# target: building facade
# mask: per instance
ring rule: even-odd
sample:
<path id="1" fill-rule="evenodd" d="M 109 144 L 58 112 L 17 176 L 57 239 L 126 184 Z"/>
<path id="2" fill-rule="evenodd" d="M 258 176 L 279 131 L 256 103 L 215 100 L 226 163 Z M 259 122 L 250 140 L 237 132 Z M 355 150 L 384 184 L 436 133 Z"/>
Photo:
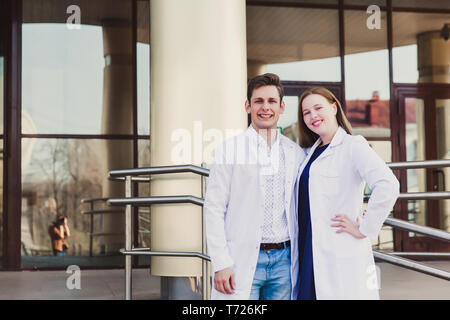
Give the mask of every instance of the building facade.
<path id="1" fill-rule="evenodd" d="M 334 92 L 343 105 L 356 134 L 362 134 L 386 162 L 450 159 L 450 2 L 445 0 L 258 0 L 0 0 L 0 97 L 2 166 L 0 220 L 2 270 L 61 268 L 71 264 L 94 268 L 123 266 L 123 258 L 118 251 L 123 246 L 123 215 L 119 212 L 91 213 L 107 209 L 104 198 L 123 197 L 123 185 L 108 179 L 109 170 L 188 163 L 207 166 L 215 142 L 245 129 L 249 121 L 244 109 L 247 79 L 266 71 L 279 74 L 285 88 L 286 111 L 280 118 L 280 129 L 293 140 L 297 140 L 298 98 L 307 87 L 324 86 Z M 187 205 L 134 208 L 134 245 L 158 250 L 201 251 L 201 209 Z M 450 231 L 450 200 L 398 201 L 392 214 L 399 219 Z M 414 234 L 385 227 L 375 245 L 380 249 L 399 251 L 449 251 L 448 244 Z M 186 174 L 180 177 L 155 177 L 150 184 L 134 184 L 134 196 L 191 194 L 202 197 L 202 180 Z M 395 171 L 401 183 L 401 192 L 444 191 L 450 184 L 450 170 L 445 168 L 438 170 L 422 169 Z M 58 213 L 67 216 L 71 234 L 66 258 L 53 256 L 48 229 Z M 164 276 L 189 276 L 198 274 L 199 262 L 194 259 L 188 263 L 162 258 L 152 260 L 152 272 Z M 134 263 L 148 265 L 149 261 L 141 260 Z"/>

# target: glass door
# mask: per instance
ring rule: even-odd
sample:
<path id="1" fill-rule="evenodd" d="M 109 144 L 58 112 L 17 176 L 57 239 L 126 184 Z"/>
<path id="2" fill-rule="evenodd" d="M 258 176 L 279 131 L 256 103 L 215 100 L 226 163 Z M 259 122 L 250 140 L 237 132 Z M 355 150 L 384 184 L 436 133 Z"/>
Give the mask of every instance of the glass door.
<path id="1" fill-rule="evenodd" d="M 4 25 L 5 21 L 4 16 L 4 1 L 0 1 L 0 268 L 2 264 L 3 250 L 3 187 L 3 148 L 3 140 L 4 130 L 3 121 L 4 99 L 4 75 L 5 71 L 4 60 L 5 52 L 4 29 L 5 31 Z"/>
<path id="2" fill-rule="evenodd" d="M 399 91 L 398 120 L 397 124 L 399 142 L 396 146 L 400 161 L 418 161 L 450 159 L 450 90 L 436 86 L 423 87 L 419 86 L 412 88 L 407 88 Z M 450 213 L 449 200 L 405 200 L 400 202 L 396 209 L 395 217 L 417 224 L 443 230 L 450 231 Z M 450 168 L 424 169 L 415 169 L 401 170 L 400 176 L 402 193 L 448 191 L 450 172 Z M 418 234 L 412 232 L 396 231 L 396 236 L 400 241 L 396 242 L 398 248 L 399 242 L 401 247 L 395 250 L 418 252 L 449 251 L 450 244 Z"/>

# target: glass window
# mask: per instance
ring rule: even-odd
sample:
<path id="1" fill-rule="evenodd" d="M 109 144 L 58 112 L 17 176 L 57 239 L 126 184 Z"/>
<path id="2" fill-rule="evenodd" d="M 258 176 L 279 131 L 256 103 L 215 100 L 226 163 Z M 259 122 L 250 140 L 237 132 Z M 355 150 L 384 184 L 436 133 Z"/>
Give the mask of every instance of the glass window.
<path id="1" fill-rule="evenodd" d="M 22 152 L 25 156 L 22 161 L 22 267 L 34 267 L 63 266 L 74 261 L 79 265 L 123 265 L 123 258 L 118 252 L 105 254 L 112 242 L 121 242 L 123 247 L 122 231 L 123 225 L 123 214 L 98 214 L 94 216 L 92 251 L 95 260 L 79 259 L 90 255 L 90 238 L 91 226 L 90 215 L 81 213 L 90 209 L 89 204 L 82 203 L 81 199 L 120 196 L 124 186 L 118 182 L 112 182 L 107 179 L 107 174 L 110 169 L 130 168 L 128 163 L 123 165 L 110 159 L 116 159 L 113 151 L 107 151 L 112 146 L 120 146 L 122 150 L 127 149 L 132 150 L 132 140 L 57 139 L 26 138 L 22 140 Z M 52 238 L 54 230 L 49 228 L 57 220 L 57 215 L 62 215 L 66 217 L 70 235 L 67 239 L 68 245 L 65 257 L 52 256 L 55 244 Z M 95 204 L 95 209 L 105 208 L 105 204 L 100 202 Z M 120 206 L 113 210 L 123 210 Z"/>
<path id="2" fill-rule="evenodd" d="M 339 25 L 338 10 L 328 9 L 293 8 L 279 7 L 247 6 L 247 59 L 267 66 L 267 71 L 278 74 L 282 80 L 313 81 L 341 81 L 339 47 Z M 276 21 L 276 23 L 267 23 L 271 21 Z"/>
<path id="3" fill-rule="evenodd" d="M 4 101 L 4 57 L 0 55 L 0 135 L 3 135 L 3 119 Z M 0 41 L 0 54 L 2 54 L 2 44 Z"/>
<path id="4" fill-rule="evenodd" d="M 150 18 L 150 10 L 149 1 L 137 1 L 137 39 L 138 41 L 136 45 L 137 61 L 137 97 L 138 135 L 150 135 Z"/>
<path id="5" fill-rule="evenodd" d="M 29 115 L 38 134 L 132 134 L 133 104 L 132 58 L 131 1 L 116 0 L 104 2 L 57 1 L 44 0 L 39 2 L 24 2 L 23 10 L 24 22 L 22 30 L 22 107 Z"/>
<path id="6" fill-rule="evenodd" d="M 437 135 L 438 159 L 441 159 L 450 160 L 450 99 L 436 99 L 436 121 Z M 450 233 L 450 200 L 440 200 L 440 228 Z M 439 177 L 438 184 L 438 191 L 448 191 L 450 188 L 450 167 L 440 168 L 435 171 Z"/>
<path id="7" fill-rule="evenodd" d="M 425 155 L 426 146 L 425 131 L 424 100 L 417 98 L 405 98 L 405 105 L 406 139 L 406 161 L 421 161 L 426 160 L 426 153 Z M 407 192 L 426 192 L 426 169 L 407 169 Z M 426 225 L 427 205 L 427 200 L 408 200 L 408 221 L 422 225 Z M 415 234 L 410 232 L 409 236 L 415 236 Z"/>
<path id="8" fill-rule="evenodd" d="M 3 161 L 3 123 L 4 101 L 4 57 L 6 48 L 4 36 L 5 32 L 1 31 L 0 34 L 0 136 L 1 134 L 0 143 L 0 201 L 0 267 L 3 254 L 3 168 L 4 170 Z M 3 26 L 6 16 L 5 18 L 4 11 L 5 13 L 4 6 L 5 2 L 0 0 L 0 26 Z"/>
<path id="9" fill-rule="evenodd" d="M 393 12 L 393 76 L 394 82 L 401 83 L 440 82 L 449 82 L 448 71 L 449 61 L 447 51 L 448 44 L 440 35 L 443 25 L 450 22 L 450 14 L 415 13 L 411 12 Z"/>
<path id="10" fill-rule="evenodd" d="M 299 142 L 298 137 L 299 133 L 298 132 L 298 108 L 299 96 L 285 96 L 283 99 L 285 103 L 285 109 L 284 113 L 280 115 L 278 123 L 278 127 L 282 128 L 282 133 L 289 138 L 294 141 L 298 143 Z"/>
<path id="11" fill-rule="evenodd" d="M 369 29 L 367 25 L 367 12 L 358 10 L 346 10 L 344 14 L 345 38 L 345 64 L 346 114 L 354 129 L 355 134 L 360 134 L 367 137 L 390 137 L 390 99 L 389 76 L 389 62 L 387 44 L 386 13 L 381 11 L 379 28 Z"/>
<path id="12" fill-rule="evenodd" d="M 344 0 L 344 5 L 363 5 L 367 6 L 374 5 L 382 6 L 386 6 L 386 0 Z"/>
<path id="13" fill-rule="evenodd" d="M 413 8 L 424 8 L 445 9 L 450 9 L 450 1 L 446 0 L 392 0 L 392 5 L 395 9 L 396 7 L 400 8 L 402 7 Z"/>
<path id="14" fill-rule="evenodd" d="M 138 207 L 139 217 L 139 232 L 138 243 L 139 247 L 150 247 L 151 234 L 150 233 L 150 214 L 151 207 Z M 138 139 L 138 157 L 139 161 L 138 166 L 142 168 L 143 167 L 150 167 L 150 139 Z M 140 197 L 146 197 L 150 196 L 150 184 L 143 182 L 138 185 Z"/>
<path id="15" fill-rule="evenodd" d="M 4 167 L 3 162 L 3 139 L 0 139 L 0 148 L 2 152 L 0 152 L 0 266 L 1 264 L 1 258 L 3 254 L 3 171 Z M 4 88 L 0 88 L 0 92 L 2 89 Z"/>
<path id="16" fill-rule="evenodd" d="M 369 144 L 373 149 L 386 163 L 391 162 L 392 162 L 392 152 L 391 141 L 383 141 L 372 140 L 368 141 Z"/>
<path id="17" fill-rule="evenodd" d="M 339 0 L 285 0 L 282 2 L 287 3 L 299 3 L 304 4 L 302 3 L 311 4 L 315 4 L 313 5 L 320 4 L 335 4 L 337 5 Z M 274 3 L 274 1 L 272 0 L 263 0 L 261 1 L 256 1 L 259 2 L 269 2 Z M 248 3 L 250 3 L 254 1 L 255 0 L 247 0 Z"/>

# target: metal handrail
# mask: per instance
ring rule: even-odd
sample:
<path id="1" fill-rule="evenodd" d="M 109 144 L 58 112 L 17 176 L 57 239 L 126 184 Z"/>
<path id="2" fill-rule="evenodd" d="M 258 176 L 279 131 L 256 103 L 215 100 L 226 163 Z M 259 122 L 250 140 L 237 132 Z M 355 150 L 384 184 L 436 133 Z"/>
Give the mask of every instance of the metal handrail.
<path id="1" fill-rule="evenodd" d="M 202 176 L 209 176 L 209 170 L 204 168 L 192 165 L 182 165 L 184 166 L 141 168 L 109 171 L 109 179 L 115 181 L 125 181 L 125 198 L 112 198 L 107 201 L 109 205 L 125 205 L 125 249 L 121 250 L 125 257 L 125 300 L 131 300 L 132 282 L 132 272 L 131 255 L 148 255 L 171 256 L 180 254 L 185 257 L 189 256 L 194 257 L 200 257 L 205 261 L 209 261 L 209 257 L 203 253 L 186 253 L 142 250 L 142 248 L 133 249 L 131 242 L 132 229 L 131 216 L 131 206 L 147 206 L 155 204 L 191 203 L 203 207 L 204 199 L 188 195 L 182 196 L 151 197 L 141 198 L 135 198 L 131 197 L 131 192 L 132 182 L 150 181 L 150 178 L 146 179 L 141 179 L 140 175 L 164 174 L 169 173 L 183 173 L 187 172 L 201 175 Z M 204 299 L 206 299 L 209 276 L 208 268 L 203 265 L 202 271 L 203 277 L 203 290 L 202 294 Z M 201 250 L 206 250 L 205 245 Z"/>
<path id="2" fill-rule="evenodd" d="M 104 236 L 120 235 L 123 233 L 104 233 L 100 232 L 94 233 L 94 224 L 93 215 L 100 214 L 123 214 L 125 210 L 102 209 L 94 209 L 94 202 L 106 202 L 111 198 L 101 197 L 98 198 L 87 198 L 81 199 L 81 203 L 89 203 L 91 210 L 84 210 L 80 212 L 83 214 L 90 215 L 90 231 L 88 232 L 89 238 L 89 256 L 92 257 L 93 255 L 93 237 Z M 139 232 L 149 233 L 149 230 L 142 231 L 140 229 Z M 140 220 L 143 218 L 139 216 Z"/>
<path id="3" fill-rule="evenodd" d="M 178 165 L 176 166 L 167 166 L 153 167 L 141 168 L 129 169 L 113 170 L 109 172 L 109 179 L 115 181 L 124 181 L 125 177 L 129 176 L 132 177 L 132 181 L 141 182 L 146 182 L 150 181 L 150 178 L 137 178 L 138 176 L 147 175 L 165 174 L 178 173 L 191 173 L 198 174 L 202 176 L 209 176 L 209 170 L 205 168 L 192 165 Z"/>
<path id="4" fill-rule="evenodd" d="M 143 248 L 135 248 L 131 250 L 124 250 L 122 249 L 119 251 L 125 255 L 138 255 L 157 256 L 178 257 L 197 257 L 207 261 L 211 261 L 210 257 L 209 256 L 199 252 L 184 252 L 162 251 L 151 251 L 151 249 Z"/>
<path id="5" fill-rule="evenodd" d="M 107 201 L 112 206 L 122 205 L 143 206 L 148 206 L 154 204 L 170 204 L 185 203 L 189 203 L 201 206 L 204 204 L 204 199 L 200 198 L 190 195 L 184 195 L 180 196 L 163 196 L 143 197 L 137 198 L 139 197 L 129 198 L 112 198 Z"/>
<path id="6" fill-rule="evenodd" d="M 209 256 L 196 252 L 176 252 L 143 250 L 143 248 L 132 249 L 131 244 L 131 206 L 145 206 L 156 204 L 190 203 L 201 206 L 204 206 L 204 199 L 188 195 L 180 196 L 165 196 L 138 198 L 131 197 L 131 182 L 149 182 L 150 178 L 143 178 L 138 176 L 146 175 L 180 173 L 194 173 L 205 177 L 209 176 L 209 170 L 205 168 L 192 165 L 183 165 L 179 166 L 170 166 L 143 168 L 116 170 L 109 171 L 109 179 L 115 181 L 126 181 L 125 198 L 117 198 L 108 200 L 109 205 L 126 205 L 126 211 L 125 227 L 126 238 L 125 249 L 121 251 L 126 257 L 125 270 L 125 298 L 130 301 L 131 297 L 131 255 L 176 256 L 180 256 L 199 257 L 205 260 Z M 383 253 L 377 251 L 373 251 L 375 258 L 413 270 L 438 277 L 443 279 L 450 280 L 450 273 L 418 263 L 414 261 Z M 398 219 L 388 218 L 384 224 L 427 235 L 431 237 L 446 241 L 449 241 L 449 233 L 433 228 L 412 224 Z M 423 161 L 390 163 L 386 164 L 392 169 L 406 169 L 450 167 L 450 160 L 438 160 L 434 161 Z M 421 193 L 408 193 L 400 194 L 398 199 L 408 200 L 427 199 L 450 199 L 450 192 L 425 192 Z M 204 285 L 206 282 L 205 275 L 203 275 Z"/>
<path id="7" fill-rule="evenodd" d="M 409 259 L 403 258 L 386 253 L 378 252 L 380 251 L 373 250 L 374 258 L 399 266 L 426 274 L 446 280 L 450 282 L 450 272 L 432 267 Z"/>
<path id="8" fill-rule="evenodd" d="M 450 199 L 450 192 L 415 192 L 413 193 L 400 193 L 397 199 L 400 200 L 437 200 Z M 364 200 L 366 201 L 370 199 L 370 195 L 364 195 Z"/>
<path id="9" fill-rule="evenodd" d="M 383 224 L 404 230 L 421 234 L 437 239 L 450 242 L 450 233 L 439 229 L 418 225 L 413 223 L 407 222 L 403 220 L 394 218 L 387 218 Z"/>
<path id="10" fill-rule="evenodd" d="M 450 160 L 429 160 L 425 161 L 418 161 L 398 162 L 394 162 L 386 163 L 388 167 L 394 170 L 401 169 L 426 169 L 435 168 L 450 167 Z"/>

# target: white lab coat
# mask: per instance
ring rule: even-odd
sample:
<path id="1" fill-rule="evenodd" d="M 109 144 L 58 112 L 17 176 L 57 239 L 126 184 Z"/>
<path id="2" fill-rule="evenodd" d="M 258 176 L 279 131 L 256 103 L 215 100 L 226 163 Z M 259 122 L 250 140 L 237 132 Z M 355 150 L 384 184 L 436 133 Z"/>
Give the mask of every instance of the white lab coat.
<path id="1" fill-rule="evenodd" d="M 249 128 L 245 132 L 226 141 L 216 149 L 214 160 L 211 167 L 206 193 L 204 207 L 208 253 L 211 259 L 213 273 L 231 266 L 235 276 L 236 287 L 233 295 L 223 294 L 212 288 L 211 299 L 249 299 L 250 292 L 259 253 L 262 234 L 261 230 L 264 218 L 263 195 L 260 179 L 263 168 L 258 162 L 257 134 Z M 295 143 L 284 136 L 279 134 L 280 141 L 284 146 L 286 171 L 285 186 L 285 208 L 294 208 L 290 204 L 298 170 L 305 156 L 304 151 Z M 298 230 L 297 213 L 286 209 L 291 248 L 291 281 L 295 284 L 298 274 Z"/>
<path id="2" fill-rule="evenodd" d="M 379 299 L 376 271 L 374 261 L 370 239 L 376 238 L 385 220 L 389 214 L 399 194 L 399 182 L 385 163 L 373 150 L 362 136 L 354 136 L 347 134 L 343 128 L 339 127 L 329 146 L 311 165 L 309 180 L 310 212 L 311 218 L 314 279 L 317 299 Z M 360 227 L 360 232 L 368 237 L 359 240 L 347 233 L 335 233 L 338 228 L 330 227 L 337 222 L 331 220 L 336 214 L 344 214 L 354 221 L 362 214 L 363 196 L 365 181 L 372 191 L 365 216 L 362 220 Z M 314 151 L 321 141 L 319 139 L 307 152 L 307 156 L 300 168 L 293 195 L 298 200 L 299 177 Z M 295 210 L 299 204 L 294 200 Z"/>

